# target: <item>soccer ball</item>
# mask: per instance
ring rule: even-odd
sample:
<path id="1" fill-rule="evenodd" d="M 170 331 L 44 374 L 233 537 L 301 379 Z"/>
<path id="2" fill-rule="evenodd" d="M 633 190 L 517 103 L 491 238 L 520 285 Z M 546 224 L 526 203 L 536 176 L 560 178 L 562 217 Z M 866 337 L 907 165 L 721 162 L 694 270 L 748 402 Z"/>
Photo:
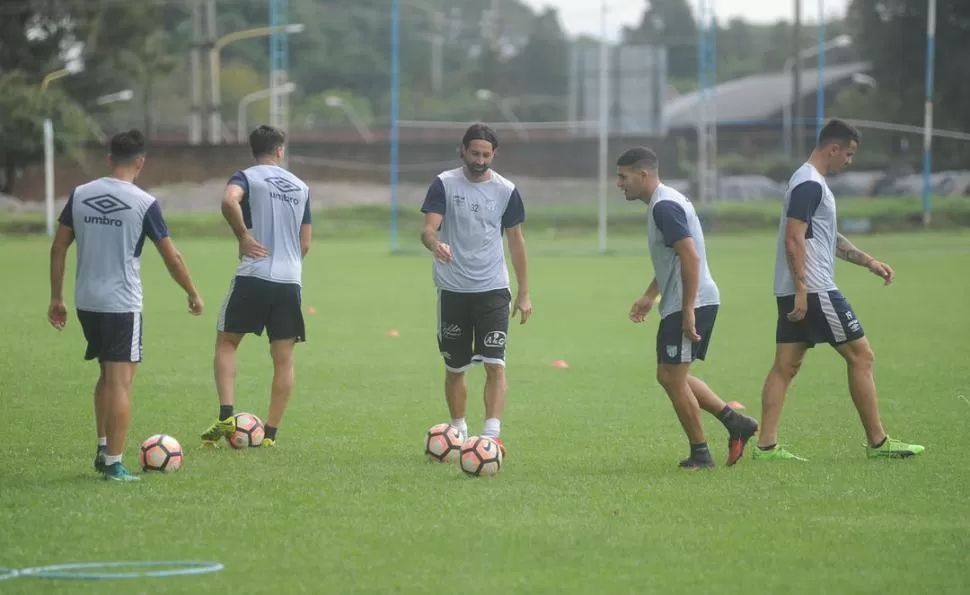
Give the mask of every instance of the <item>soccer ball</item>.
<path id="1" fill-rule="evenodd" d="M 499 472 L 502 464 L 502 456 L 499 446 L 492 438 L 485 436 L 472 436 L 465 441 L 461 448 L 460 462 L 462 470 L 470 476 L 483 477 L 493 476 Z"/>
<path id="2" fill-rule="evenodd" d="M 143 441 L 139 450 L 139 462 L 143 471 L 173 472 L 179 470 L 182 465 L 183 457 L 181 445 L 174 437 L 164 434 L 156 434 Z"/>
<path id="3" fill-rule="evenodd" d="M 232 447 L 238 449 L 250 447 L 259 447 L 264 439 L 264 427 L 262 422 L 256 415 L 249 413 L 239 413 L 235 415 L 236 431 L 227 437 L 227 440 Z"/>
<path id="4" fill-rule="evenodd" d="M 459 430 L 457 428 L 446 423 L 441 423 L 433 426 L 427 431 L 425 442 L 425 453 L 431 461 L 445 463 L 455 462 L 459 459 L 461 446 L 461 438 Z"/>

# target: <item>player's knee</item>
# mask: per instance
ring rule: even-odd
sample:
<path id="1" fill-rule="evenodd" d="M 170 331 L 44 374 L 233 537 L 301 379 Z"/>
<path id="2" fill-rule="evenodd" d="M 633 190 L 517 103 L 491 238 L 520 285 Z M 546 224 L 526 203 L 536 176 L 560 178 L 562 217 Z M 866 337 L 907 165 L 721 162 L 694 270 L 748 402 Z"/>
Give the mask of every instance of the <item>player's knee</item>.
<path id="1" fill-rule="evenodd" d="M 487 377 L 494 378 L 499 378 L 504 377 L 505 373 L 505 366 L 500 364 L 492 363 L 485 363 L 484 365 Z"/>
<path id="2" fill-rule="evenodd" d="M 676 370 L 670 366 L 662 365 L 657 368 L 657 381 L 659 385 L 666 389 L 667 389 L 674 385 L 678 382 L 678 375 Z"/>
<path id="3" fill-rule="evenodd" d="M 800 370 L 803 361 L 801 358 L 796 360 L 776 360 L 773 371 L 787 381 L 793 380 Z"/>
<path id="4" fill-rule="evenodd" d="M 869 368 L 873 367 L 874 361 L 874 353 L 870 346 L 867 343 L 863 345 L 859 345 L 857 348 L 851 350 L 846 358 L 849 365 L 858 368 Z"/>

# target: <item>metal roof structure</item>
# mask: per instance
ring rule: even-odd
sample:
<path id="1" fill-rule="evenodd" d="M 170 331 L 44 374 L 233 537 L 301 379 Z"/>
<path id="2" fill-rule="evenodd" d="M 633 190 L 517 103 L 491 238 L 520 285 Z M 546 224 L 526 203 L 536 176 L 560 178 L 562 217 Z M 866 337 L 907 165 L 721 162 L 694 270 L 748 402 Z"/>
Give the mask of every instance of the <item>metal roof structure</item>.
<path id="1" fill-rule="evenodd" d="M 759 122 L 773 118 L 782 111 L 785 104 L 791 101 L 792 93 L 791 77 L 783 72 L 777 72 L 749 76 L 722 83 L 708 91 L 715 107 L 717 123 L 738 122 Z M 665 104 L 664 112 L 669 128 L 695 127 L 699 116 L 700 93 L 695 91 L 672 99 Z M 827 87 L 850 80 L 857 75 L 867 72 L 871 66 L 866 61 L 828 66 L 824 70 L 824 83 Z M 817 69 L 802 69 L 801 94 L 803 99 L 816 94 L 818 75 Z"/>

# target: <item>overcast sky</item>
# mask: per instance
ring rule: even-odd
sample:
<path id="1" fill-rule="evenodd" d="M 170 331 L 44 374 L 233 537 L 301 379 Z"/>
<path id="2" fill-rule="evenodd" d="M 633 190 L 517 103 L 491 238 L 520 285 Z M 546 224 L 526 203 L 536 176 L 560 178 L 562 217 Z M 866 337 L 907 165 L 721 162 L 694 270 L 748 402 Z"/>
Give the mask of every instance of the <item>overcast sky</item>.
<path id="1" fill-rule="evenodd" d="M 744 17 L 748 22 L 771 23 L 780 19 L 793 20 L 794 0 L 712 0 L 720 22 L 724 22 L 734 17 Z M 600 0 L 522 0 L 526 4 L 538 9 L 548 5 L 558 9 L 562 25 L 569 35 L 586 34 L 600 36 Z M 643 0 L 606 0 L 608 11 L 608 36 L 614 40 L 622 25 L 634 26 L 638 24 L 647 3 Z M 827 17 L 842 17 L 850 0 L 802 0 L 803 13 L 802 18 L 804 23 L 816 23 L 821 2 Z M 696 12 L 697 0 L 687 0 L 694 7 Z"/>

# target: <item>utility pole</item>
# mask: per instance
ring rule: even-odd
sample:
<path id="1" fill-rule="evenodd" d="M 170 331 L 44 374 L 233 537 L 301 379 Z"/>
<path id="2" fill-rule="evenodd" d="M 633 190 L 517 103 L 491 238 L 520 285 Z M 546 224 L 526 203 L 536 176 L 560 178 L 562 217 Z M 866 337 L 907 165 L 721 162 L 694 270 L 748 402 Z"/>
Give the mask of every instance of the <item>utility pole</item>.
<path id="1" fill-rule="evenodd" d="M 792 139 L 792 143 L 796 155 L 801 155 L 804 149 L 803 144 L 802 123 L 801 80 L 801 67 L 799 56 L 801 49 L 801 26 L 802 0 L 794 0 L 794 10 L 792 52 L 793 67 L 792 92 Z"/>
<path id="2" fill-rule="evenodd" d="M 202 126 L 202 92 L 201 53 L 203 44 L 202 21 L 202 13 L 200 0 L 190 0 L 192 23 L 192 41 L 190 55 L 190 79 L 191 111 L 189 121 L 189 140 L 191 145 L 201 145 L 203 135 Z"/>
<path id="3" fill-rule="evenodd" d="M 210 89 L 208 101 L 209 131 L 209 145 L 221 144 L 221 118 L 219 102 L 219 91 L 216 87 L 219 73 L 213 71 L 219 66 L 211 57 L 217 38 L 216 9 L 215 0 L 206 0 L 206 38 L 205 45 L 210 57 L 208 70 L 209 74 Z"/>

